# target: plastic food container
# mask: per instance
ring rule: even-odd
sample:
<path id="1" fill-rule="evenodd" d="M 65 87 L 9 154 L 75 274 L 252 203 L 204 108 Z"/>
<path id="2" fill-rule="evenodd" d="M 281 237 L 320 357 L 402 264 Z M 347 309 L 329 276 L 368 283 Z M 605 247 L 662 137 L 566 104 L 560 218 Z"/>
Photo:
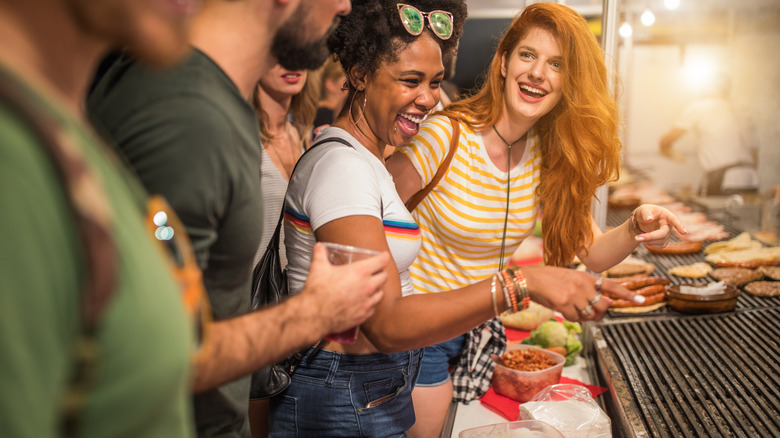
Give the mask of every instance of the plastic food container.
<path id="1" fill-rule="evenodd" d="M 564 438 L 564 435 L 554 428 L 546 423 L 536 420 L 525 420 L 519 421 L 500 423 L 463 430 L 458 434 L 458 438 Z"/>
<path id="2" fill-rule="evenodd" d="M 681 286 L 686 286 L 698 288 L 704 288 L 708 285 L 672 285 L 666 289 L 668 305 L 673 309 L 680 312 L 697 314 L 718 313 L 732 311 L 736 306 L 737 299 L 741 293 L 740 289 L 728 284 L 722 292 L 705 294 L 681 293 Z"/>
<path id="3" fill-rule="evenodd" d="M 493 355 L 493 360 L 497 363 L 492 379 L 492 387 L 496 393 L 523 403 L 530 400 L 536 393 L 548 386 L 553 385 L 559 382 L 565 361 L 565 357 L 557 353 L 529 345 L 519 344 L 515 344 L 507 346 L 507 352 L 514 350 L 534 350 L 540 352 L 550 358 L 556 364 L 551 367 L 538 371 L 519 371 L 503 365 L 498 355 Z"/>

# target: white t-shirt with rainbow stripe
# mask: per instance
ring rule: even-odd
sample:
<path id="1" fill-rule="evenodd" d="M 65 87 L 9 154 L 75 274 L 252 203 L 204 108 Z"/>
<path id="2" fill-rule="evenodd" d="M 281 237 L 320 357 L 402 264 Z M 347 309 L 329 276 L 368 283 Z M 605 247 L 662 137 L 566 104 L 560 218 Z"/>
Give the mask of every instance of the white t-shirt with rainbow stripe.
<path id="1" fill-rule="evenodd" d="M 335 127 L 329 127 L 319 133 L 317 141 L 324 138 L 339 137 L 350 142 L 352 147 L 336 142 L 321 144 L 305 154 L 299 162 L 289 185 L 285 200 L 284 213 L 285 244 L 288 260 L 288 279 L 291 293 L 296 293 L 302 289 L 309 270 L 311 255 L 315 241 L 314 231 L 319 227 L 333 220 L 354 215 L 371 215 L 382 219 L 389 248 L 400 274 L 403 296 L 413 293 L 413 287 L 409 272 L 409 268 L 416 258 L 420 247 L 420 235 L 419 228 L 397 193 L 392 178 L 382 162 L 345 131 Z"/>

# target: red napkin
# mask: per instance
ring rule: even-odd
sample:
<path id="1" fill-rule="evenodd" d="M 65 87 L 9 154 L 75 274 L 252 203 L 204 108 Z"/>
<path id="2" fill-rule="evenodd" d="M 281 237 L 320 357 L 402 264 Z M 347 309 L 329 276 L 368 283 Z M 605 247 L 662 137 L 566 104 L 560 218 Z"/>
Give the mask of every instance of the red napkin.
<path id="1" fill-rule="evenodd" d="M 512 343 L 520 342 L 530 336 L 530 331 L 519 330 L 507 327 L 505 327 L 506 334 L 508 342 L 514 342 Z"/>
<path id="2" fill-rule="evenodd" d="M 484 396 L 479 399 L 482 404 L 489 409 L 497 413 L 510 421 L 514 421 L 518 419 L 519 413 L 519 407 L 520 403 L 507 397 L 497 394 L 491 387 Z M 599 395 L 607 391 L 607 389 L 599 386 L 585 384 L 577 380 L 561 376 L 559 383 L 576 384 L 581 385 L 589 389 L 594 398 Z"/>

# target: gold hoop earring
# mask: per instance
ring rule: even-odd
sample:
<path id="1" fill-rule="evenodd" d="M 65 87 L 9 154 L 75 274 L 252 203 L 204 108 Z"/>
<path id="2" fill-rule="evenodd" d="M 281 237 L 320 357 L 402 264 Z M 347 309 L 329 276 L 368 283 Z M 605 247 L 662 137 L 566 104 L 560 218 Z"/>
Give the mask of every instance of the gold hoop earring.
<path id="1" fill-rule="evenodd" d="M 357 119 L 359 120 L 354 120 L 354 118 L 352 115 L 352 106 L 354 102 L 354 99 L 357 93 L 353 94 L 351 101 L 350 99 L 349 114 L 349 118 L 352 119 L 353 124 L 357 126 L 358 122 L 363 118 L 366 105 L 367 101 L 366 93 L 367 92 L 363 91 L 364 95 L 364 101 L 361 110 L 361 116 Z"/>

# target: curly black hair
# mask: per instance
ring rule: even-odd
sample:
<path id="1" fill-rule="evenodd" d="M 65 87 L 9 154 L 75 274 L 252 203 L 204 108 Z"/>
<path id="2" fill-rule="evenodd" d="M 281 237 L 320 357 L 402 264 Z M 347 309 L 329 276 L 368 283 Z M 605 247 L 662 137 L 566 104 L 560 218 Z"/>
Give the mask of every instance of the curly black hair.
<path id="1" fill-rule="evenodd" d="M 352 0 L 352 12 L 343 18 L 338 26 L 328 39 L 328 47 L 338 58 L 345 72 L 354 67 L 363 72 L 375 71 L 381 62 L 395 62 L 400 50 L 414 41 L 418 37 L 408 33 L 404 27 L 399 16 L 397 3 L 409 4 L 424 12 L 439 10 L 450 12 L 453 16 L 453 34 L 448 40 L 442 40 L 434 36 L 442 48 L 442 55 L 456 50 L 458 41 L 463 31 L 463 27 L 467 14 L 466 0 Z M 431 32 L 426 18 L 424 32 Z"/>

